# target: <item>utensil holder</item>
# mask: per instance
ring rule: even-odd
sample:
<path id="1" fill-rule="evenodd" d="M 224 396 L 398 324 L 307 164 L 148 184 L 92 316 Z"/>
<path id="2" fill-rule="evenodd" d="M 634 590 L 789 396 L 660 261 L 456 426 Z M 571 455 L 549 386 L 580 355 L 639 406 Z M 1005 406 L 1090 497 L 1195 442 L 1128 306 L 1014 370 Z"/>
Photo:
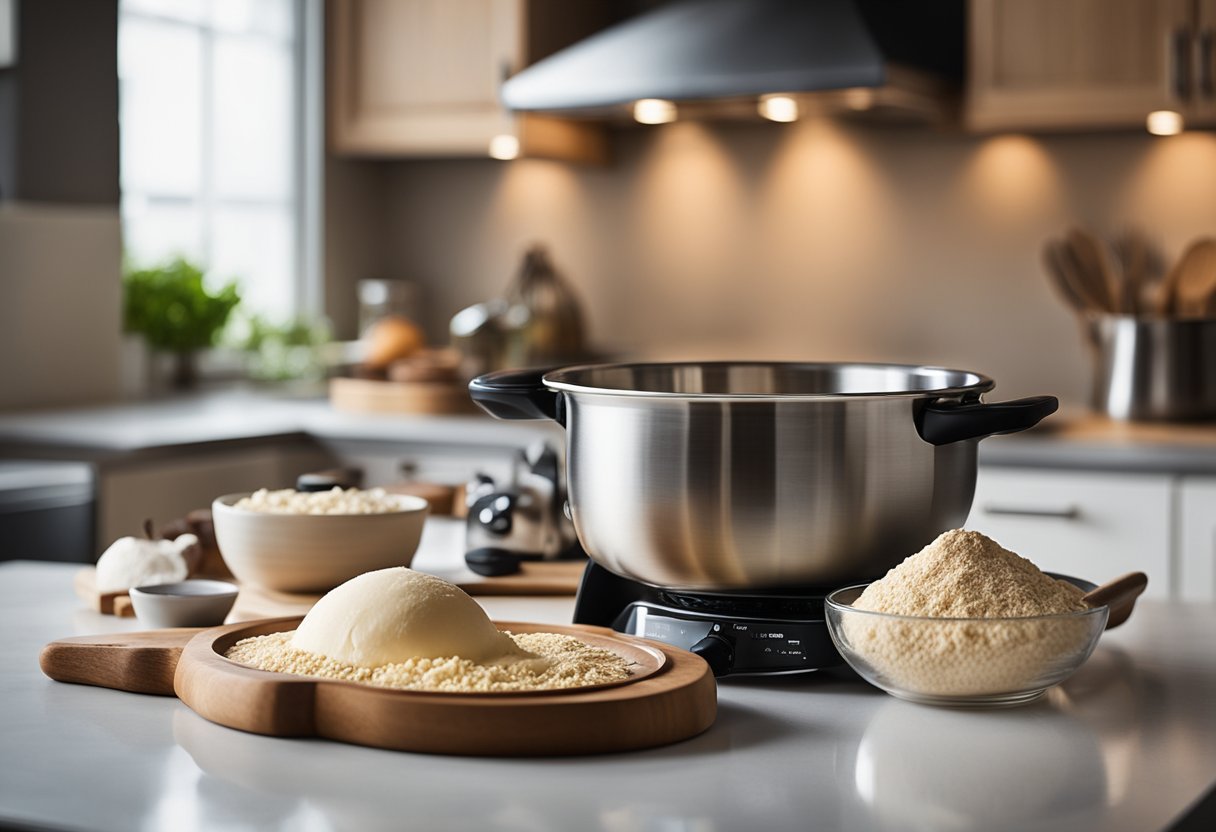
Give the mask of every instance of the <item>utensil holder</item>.
<path id="1" fill-rule="evenodd" d="M 1154 421 L 1191 421 L 1216 419 L 1216 319 L 1183 320 L 1116 315 L 1095 315 L 1086 322 L 1094 356 L 1093 407 L 1114 419 Z"/>

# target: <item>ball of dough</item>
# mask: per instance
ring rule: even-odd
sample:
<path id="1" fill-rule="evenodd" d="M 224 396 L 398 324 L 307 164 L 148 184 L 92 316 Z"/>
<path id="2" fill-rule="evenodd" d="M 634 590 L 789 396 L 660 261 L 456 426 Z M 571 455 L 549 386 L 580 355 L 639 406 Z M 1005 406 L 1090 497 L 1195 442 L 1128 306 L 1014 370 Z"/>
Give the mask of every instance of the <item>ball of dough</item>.
<path id="1" fill-rule="evenodd" d="M 325 594 L 305 617 L 292 637 L 292 647 L 356 666 L 375 667 L 419 657 L 438 658 L 455 656 L 480 662 L 520 653 L 514 642 L 497 629 L 480 606 L 460 588 L 444 580 L 403 567 L 394 567 L 361 574 Z"/>

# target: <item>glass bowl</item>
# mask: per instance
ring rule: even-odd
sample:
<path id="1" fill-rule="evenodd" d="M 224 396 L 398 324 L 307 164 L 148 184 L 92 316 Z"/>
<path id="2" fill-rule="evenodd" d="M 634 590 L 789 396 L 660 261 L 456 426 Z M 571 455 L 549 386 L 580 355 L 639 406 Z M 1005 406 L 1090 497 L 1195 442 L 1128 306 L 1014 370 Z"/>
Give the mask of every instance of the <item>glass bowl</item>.
<path id="1" fill-rule="evenodd" d="M 1020 618 L 938 618 L 897 615 L 855 609 L 852 605 L 868 583 L 835 590 L 825 600 L 825 612 L 830 636 L 844 660 L 865 680 L 898 698 L 926 704 L 983 707 L 1012 706 L 1032 701 L 1076 671 L 1088 659 L 1106 625 L 1109 609 L 1105 606 L 1078 612 Z"/>

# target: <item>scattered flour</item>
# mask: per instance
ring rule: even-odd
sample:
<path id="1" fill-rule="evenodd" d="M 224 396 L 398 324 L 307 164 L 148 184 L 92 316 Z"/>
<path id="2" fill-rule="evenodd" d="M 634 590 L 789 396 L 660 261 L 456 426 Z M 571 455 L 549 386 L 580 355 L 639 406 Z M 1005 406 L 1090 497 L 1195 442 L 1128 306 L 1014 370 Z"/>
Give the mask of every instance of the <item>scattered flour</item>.
<path id="1" fill-rule="evenodd" d="M 629 664 L 624 658 L 608 650 L 592 647 L 573 637 L 550 633 L 508 634 L 528 656 L 513 656 L 482 663 L 458 657 L 418 658 L 372 667 L 362 667 L 294 648 L 291 643 L 293 632 L 284 632 L 244 639 L 228 650 L 226 658 L 259 669 L 401 689 L 461 693 L 550 690 L 590 686 L 625 681 L 631 674 Z"/>

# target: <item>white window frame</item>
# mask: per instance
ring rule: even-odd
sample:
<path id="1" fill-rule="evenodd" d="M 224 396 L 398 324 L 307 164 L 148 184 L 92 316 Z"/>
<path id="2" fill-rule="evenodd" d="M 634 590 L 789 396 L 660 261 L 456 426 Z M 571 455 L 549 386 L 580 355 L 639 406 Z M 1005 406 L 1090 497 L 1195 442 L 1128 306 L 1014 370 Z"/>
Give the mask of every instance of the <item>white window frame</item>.
<path id="1" fill-rule="evenodd" d="M 295 228 L 295 241 L 291 274 L 295 276 L 289 308 L 292 315 L 318 318 L 324 311 L 323 263 L 324 73 L 324 0 L 291 0 L 296 34 L 292 49 L 295 80 L 294 134 L 296 139 L 293 191 L 290 197 Z M 202 116 L 202 165 L 199 204 L 202 216 L 202 250 L 207 253 L 211 252 L 212 218 L 216 203 L 211 170 L 212 114 L 210 106 L 204 106 Z M 208 26 L 137 9 L 120 8 L 120 14 L 129 18 L 194 29 L 201 34 L 203 100 L 209 101 L 215 32 Z M 282 205 L 280 200 L 226 197 L 221 202 L 233 205 Z M 135 191 L 150 202 L 176 200 L 173 195 L 144 191 Z"/>

